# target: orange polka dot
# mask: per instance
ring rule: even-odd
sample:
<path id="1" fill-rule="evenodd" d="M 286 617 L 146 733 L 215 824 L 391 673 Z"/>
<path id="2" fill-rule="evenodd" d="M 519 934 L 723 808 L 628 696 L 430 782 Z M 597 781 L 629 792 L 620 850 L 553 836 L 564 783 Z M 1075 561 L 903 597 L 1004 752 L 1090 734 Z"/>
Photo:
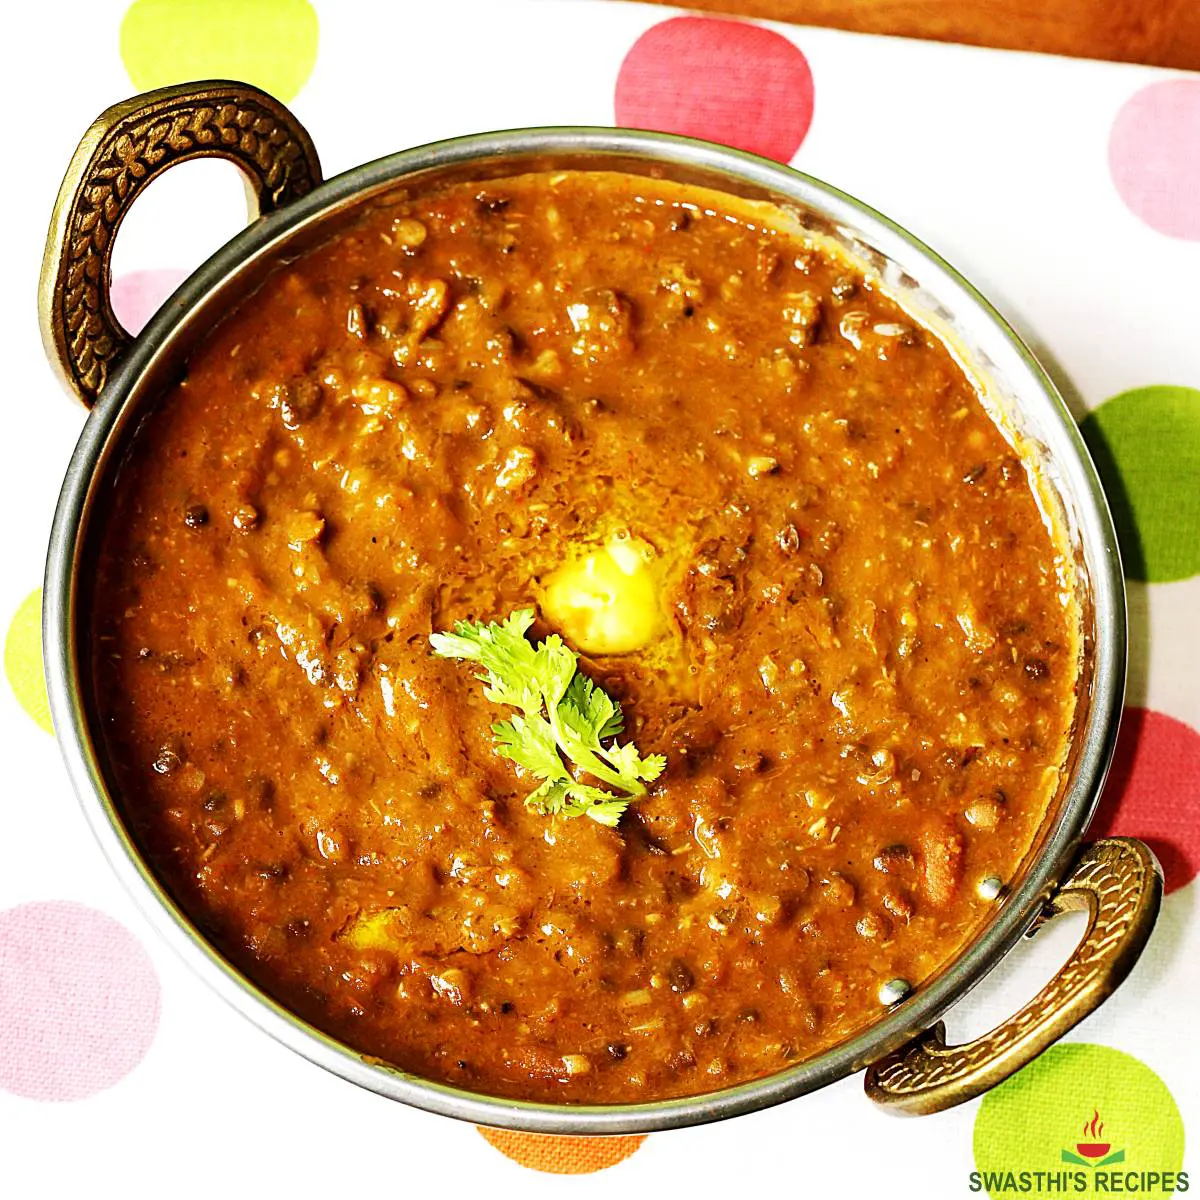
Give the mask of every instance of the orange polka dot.
<path id="1" fill-rule="evenodd" d="M 630 1157 L 646 1139 L 645 1135 L 604 1137 L 548 1136 L 495 1129 L 479 1126 L 478 1131 L 491 1145 L 507 1157 L 527 1168 L 551 1174 L 586 1174 L 606 1169 Z"/>

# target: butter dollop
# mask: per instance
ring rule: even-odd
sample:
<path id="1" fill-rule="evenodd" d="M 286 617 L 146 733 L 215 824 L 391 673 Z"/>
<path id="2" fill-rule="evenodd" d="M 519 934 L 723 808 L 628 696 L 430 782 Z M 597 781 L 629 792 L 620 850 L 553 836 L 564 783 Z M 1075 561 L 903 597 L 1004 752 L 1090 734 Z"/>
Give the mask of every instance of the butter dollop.
<path id="1" fill-rule="evenodd" d="M 544 617 L 573 647 L 586 653 L 605 655 L 629 653 L 649 645 L 666 631 L 666 618 L 661 599 L 662 565 L 654 548 L 644 540 L 626 532 L 616 532 L 597 548 L 576 550 L 544 580 L 541 605 Z"/>

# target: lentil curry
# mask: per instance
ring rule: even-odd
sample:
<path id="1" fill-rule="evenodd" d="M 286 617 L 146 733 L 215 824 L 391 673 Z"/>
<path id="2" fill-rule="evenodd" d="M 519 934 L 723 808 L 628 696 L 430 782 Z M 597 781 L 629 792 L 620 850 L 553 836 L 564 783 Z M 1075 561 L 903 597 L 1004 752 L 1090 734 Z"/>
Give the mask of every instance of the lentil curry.
<path id="1" fill-rule="evenodd" d="M 847 1038 L 959 951 L 1026 856 L 1057 787 L 1074 713 L 1079 639 L 1071 573 L 1023 462 L 945 346 L 872 283 L 777 211 L 706 191 L 614 173 L 560 172 L 391 195 L 325 245 L 279 271 L 210 336 L 136 437 L 110 504 L 91 601 L 97 706 L 123 815 L 159 873 L 205 934 L 272 995 L 356 1049 L 431 1078 L 502 1096 L 571 1102 L 631 1102 L 707 1091 L 774 1072 Z M 431 653 L 430 637 L 462 620 L 493 621 L 532 607 L 531 639 L 561 634 L 587 677 L 625 709 L 624 740 L 667 764 L 614 825 L 542 814 L 521 802 L 537 781 L 496 750 L 491 725 L 510 713 L 488 700 L 469 667 Z"/>

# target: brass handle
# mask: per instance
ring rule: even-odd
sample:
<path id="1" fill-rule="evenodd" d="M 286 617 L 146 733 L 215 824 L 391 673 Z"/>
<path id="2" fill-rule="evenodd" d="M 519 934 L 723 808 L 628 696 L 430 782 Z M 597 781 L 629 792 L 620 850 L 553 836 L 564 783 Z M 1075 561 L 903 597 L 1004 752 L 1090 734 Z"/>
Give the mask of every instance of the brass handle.
<path id="1" fill-rule="evenodd" d="M 1143 950 L 1155 922 L 1162 897 L 1162 872 L 1151 851 L 1139 840 L 1109 837 L 1084 846 L 1071 872 L 1047 904 L 1035 928 L 1062 912 L 1087 910 L 1089 925 L 1079 945 L 1055 977 L 1020 1011 L 983 1036 L 961 1046 L 946 1046 L 943 1021 L 868 1069 L 864 1086 L 871 1099 L 899 1113 L 928 1114 L 963 1103 L 1000 1083 L 1036 1057 L 1102 1003 L 1126 977 Z"/>
<path id="2" fill-rule="evenodd" d="M 55 203 L 42 266 L 39 290 L 39 316 L 46 353 L 69 389 L 89 408 L 132 339 L 116 319 L 110 298 L 112 248 L 121 222 L 138 195 L 160 173 L 180 163 L 202 157 L 221 157 L 236 163 L 246 175 L 251 220 L 309 192 L 322 180 L 319 159 L 307 132 L 286 107 L 264 92 L 239 82 L 209 81 L 157 89 L 108 108 L 89 128 L 71 160 Z"/>

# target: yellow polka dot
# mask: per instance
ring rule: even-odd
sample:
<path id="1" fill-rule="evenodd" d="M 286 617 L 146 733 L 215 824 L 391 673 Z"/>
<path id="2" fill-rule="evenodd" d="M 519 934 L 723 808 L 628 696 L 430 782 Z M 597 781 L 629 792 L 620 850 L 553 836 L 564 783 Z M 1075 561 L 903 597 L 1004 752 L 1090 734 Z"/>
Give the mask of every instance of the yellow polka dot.
<path id="1" fill-rule="evenodd" d="M 6 637 L 4 656 L 5 674 L 20 705 L 37 724 L 48 733 L 53 733 L 43 667 L 41 625 L 42 590 L 38 588 L 26 597 L 12 618 Z"/>
<path id="2" fill-rule="evenodd" d="M 316 60 L 318 41 L 318 18 L 309 0 L 134 0 L 124 15 L 120 33 L 120 53 L 134 86 L 147 89 L 193 80 L 221 78 L 252 83 L 284 101 L 292 100 L 307 80 Z"/>

